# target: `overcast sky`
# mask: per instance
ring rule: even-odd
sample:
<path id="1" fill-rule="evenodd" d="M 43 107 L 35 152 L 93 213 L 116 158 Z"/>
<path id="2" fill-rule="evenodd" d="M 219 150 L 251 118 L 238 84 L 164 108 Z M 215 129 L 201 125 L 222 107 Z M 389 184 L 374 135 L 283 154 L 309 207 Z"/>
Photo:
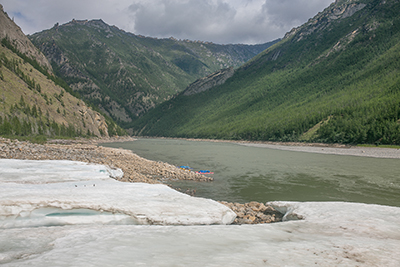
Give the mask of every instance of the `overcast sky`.
<path id="1" fill-rule="evenodd" d="M 254 44 L 266 42 L 283 37 L 285 33 L 302 24 L 331 4 L 335 0 L 0 0 L 5 10 L 23 30 L 25 34 L 30 34 L 51 28 L 56 22 L 63 24 L 72 20 L 99 19 L 126 31 L 147 36 L 163 38 L 172 36 L 178 39 L 209 41 L 221 44 L 236 43 Z"/>

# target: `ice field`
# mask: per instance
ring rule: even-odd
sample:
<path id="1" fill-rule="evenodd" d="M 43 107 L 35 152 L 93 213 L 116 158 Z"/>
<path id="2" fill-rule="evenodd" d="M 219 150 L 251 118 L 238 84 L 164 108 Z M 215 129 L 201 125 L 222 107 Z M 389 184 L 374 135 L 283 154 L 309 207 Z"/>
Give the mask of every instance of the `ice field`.
<path id="1" fill-rule="evenodd" d="M 40 161 L 0 160 L 0 265 L 7 266 L 400 266 L 400 208 L 387 206 L 341 202 L 271 202 L 273 206 L 285 213 L 286 222 L 261 225 L 228 225 L 236 215 L 224 206 L 212 200 L 192 197 L 175 191 L 164 185 L 119 182 L 109 177 L 122 175 L 121 170 L 112 170 L 104 166 L 68 161 Z"/>

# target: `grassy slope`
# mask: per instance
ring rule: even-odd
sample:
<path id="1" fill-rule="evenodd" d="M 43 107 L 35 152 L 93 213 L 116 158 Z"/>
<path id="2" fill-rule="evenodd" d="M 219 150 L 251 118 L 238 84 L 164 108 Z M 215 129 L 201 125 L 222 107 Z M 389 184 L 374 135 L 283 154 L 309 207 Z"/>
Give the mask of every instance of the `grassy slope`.
<path id="1" fill-rule="evenodd" d="M 152 111 L 136 124 L 137 133 L 148 135 L 258 140 L 277 140 L 292 141 L 301 139 L 302 134 L 320 122 L 331 118 L 328 123 L 324 123 L 310 141 L 340 142 L 349 143 L 400 143 L 400 128 L 399 124 L 400 112 L 400 59 L 400 20 L 397 15 L 400 10 L 400 4 L 393 0 L 382 6 L 379 1 L 363 1 L 368 5 L 352 16 L 344 19 L 328 22 L 320 18 L 321 25 L 325 22 L 326 28 L 300 38 L 298 33 L 274 46 L 237 71 L 235 75 L 223 85 L 201 94 L 187 97 L 179 96 Z"/>
<path id="2" fill-rule="evenodd" d="M 0 83 L 0 116 L 3 124 L 6 117 L 9 121 L 16 116 L 22 125 L 23 121 L 31 123 L 29 127 L 33 131 L 26 133 L 17 133 L 17 135 L 35 135 L 39 134 L 48 135 L 55 135 L 64 134 L 61 132 L 56 132 L 50 127 L 54 121 L 58 125 L 57 128 L 64 124 L 67 128 L 71 124 L 74 128 L 74 133 L 69 132 L 68 135 L 73 136 L 77 134 L 87 135 L 89 129 L 91 134 L 100 135 L 99 129 L 102 129 L 104 134 L 107 130 L 106 125 L 101 115 L 88 109 L 82 100 L 76 98 L 68 93 L 62 88 L 56 85 L 44 75 L 27 62 L 5 47 L 0 45 L 0 51 L 2 62 L 0 69 L 1 76 Z M 22 78 L 4 64 L 4 59 L 15 62 L 14 66 L 24 74 L 30 81 L 34 80 L 36 85 L 40 87 L 40 92 L 35 88 L 30 87 Z M 99 121 L 103 121 L 103 125 L 96 125 Z M 39 123 L 43 131 L 39 133 Z M 85 117 L 79 112 L 84 111 Z M 21 106 L 21 96 L 24 104 Z M 32 112 L 34 107 L 37 113 Z M 26 110 L 29 106 L 29 111 Z"/>

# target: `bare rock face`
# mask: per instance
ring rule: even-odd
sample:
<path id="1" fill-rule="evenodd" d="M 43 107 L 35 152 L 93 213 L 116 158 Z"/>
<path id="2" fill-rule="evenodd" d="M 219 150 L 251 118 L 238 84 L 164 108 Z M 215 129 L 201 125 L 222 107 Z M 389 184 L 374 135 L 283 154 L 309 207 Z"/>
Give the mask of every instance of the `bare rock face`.
<path id="1" fill-rule="evenodd" d="M 295 40 L 298 41 L 302 40 L 305 36 L 309 35 L 316 31 L 319 31 L 324 29 L 330 25 L 332 21 L 344 19 L 353 16 L 357 11 L 361 10 L 367 5 L 356 0 L 337 0 L 333 3 L 322 12 L 318 13 L 315 17 L 311 18 L 307 23 L 299 27 L 293 29 L 285 35 L 284 40 L 295 36 Z M 299 34 L 296 36 L 294 35 Z"/>
<path id="2" fill-rule="evenodd" d="M 99 136 L 103 135 L 107 137 L 109 136 L 108 133 L 108 129 L 107 124 L 104 118 L 101 114 L 96 111 L 92 110 L 92 109 L 87 107 L 83 102 L 80 107 L 79 112 L 83 119 L 84 117 L 87 124 L 87 126 L 89 130 L 97 136 Z M 103 134 L 99 133 L 102 132 Z"/>
<path id="3" fill-rule="evenodd" d="M 183 93 L 183 95 L 187 96 L 192 95 L 209 90 L 210 89 L 215 86 L 223 84 L 228 79 L 233 76 L 234 72 L 234 70 L 231 66 L 231 68 L 223 69 L 216 72 L 206 77 L 201 78 L 197 80 L 193 83 L 188 86 Z"/>
<path id="4" fill-rule="evenodd" d="M 4 11 L 2 6 L 0 3 L 0 39 L 7 38 L 14 44 L 19 51 L 29 57 L 33 58 L 43 67 L 47 69 L 52 73 L 52 68 L 46 57 L 37 49 L 25 35 L 22 31 L 8 16 Z"/>

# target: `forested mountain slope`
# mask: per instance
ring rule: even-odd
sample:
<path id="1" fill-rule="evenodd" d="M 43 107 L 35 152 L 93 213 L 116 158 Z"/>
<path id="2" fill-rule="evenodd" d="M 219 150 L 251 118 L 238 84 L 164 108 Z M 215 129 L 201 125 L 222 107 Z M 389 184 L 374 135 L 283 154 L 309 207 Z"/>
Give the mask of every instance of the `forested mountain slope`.
<path id="1" fill-rule="evenodd" d="M 400 2 L 396 0 L 338 0 L 306 23 L 286 34 L 285 38 L 237 70 L 232 77 L 223 84 L 201 93 L 188 96 L 180 95 L 161 105 L 141 118 L 135 125 L 135 132 L 142 135 L 232 139 L 287 141 L 307 141 L 353 143 L 373 143 L 400 144 Z"/>
<path id="2" fill-rule="evenodd" d="M 63 25 L 56 24 L 53 28 L 30 36 L 32 41 L 46 56 L 52 64 L 55 71 L 77 92 L 127 127 L 135 119 L 157 104 L 167 100 L 182 90 L 193 81 L 220 69 L 230 67 L 238 67 L 274 43 L 275 42 L 259 45 L 219 45 L 205 42 L 170 39 L 159 39 L 140 36 L 125 32 L 114 26 L 109 26 L 101 20 L 83 21 L 74 20 Z"/>
<path id="3" fill-rule="evenodd" d="M 65 82 L 53 75 L 51 66 L 44 55 L 36 48 L 8 16 L 0 4 L 0 35 L 1 39 L 0 50 L 0 135 L 33 136 L 37 135 L 48 136 L 108 136 L 123 132 L 111 119 L 106 119 L 100 113 L 93 110 L 82 101 L 69 93 Z"/>

